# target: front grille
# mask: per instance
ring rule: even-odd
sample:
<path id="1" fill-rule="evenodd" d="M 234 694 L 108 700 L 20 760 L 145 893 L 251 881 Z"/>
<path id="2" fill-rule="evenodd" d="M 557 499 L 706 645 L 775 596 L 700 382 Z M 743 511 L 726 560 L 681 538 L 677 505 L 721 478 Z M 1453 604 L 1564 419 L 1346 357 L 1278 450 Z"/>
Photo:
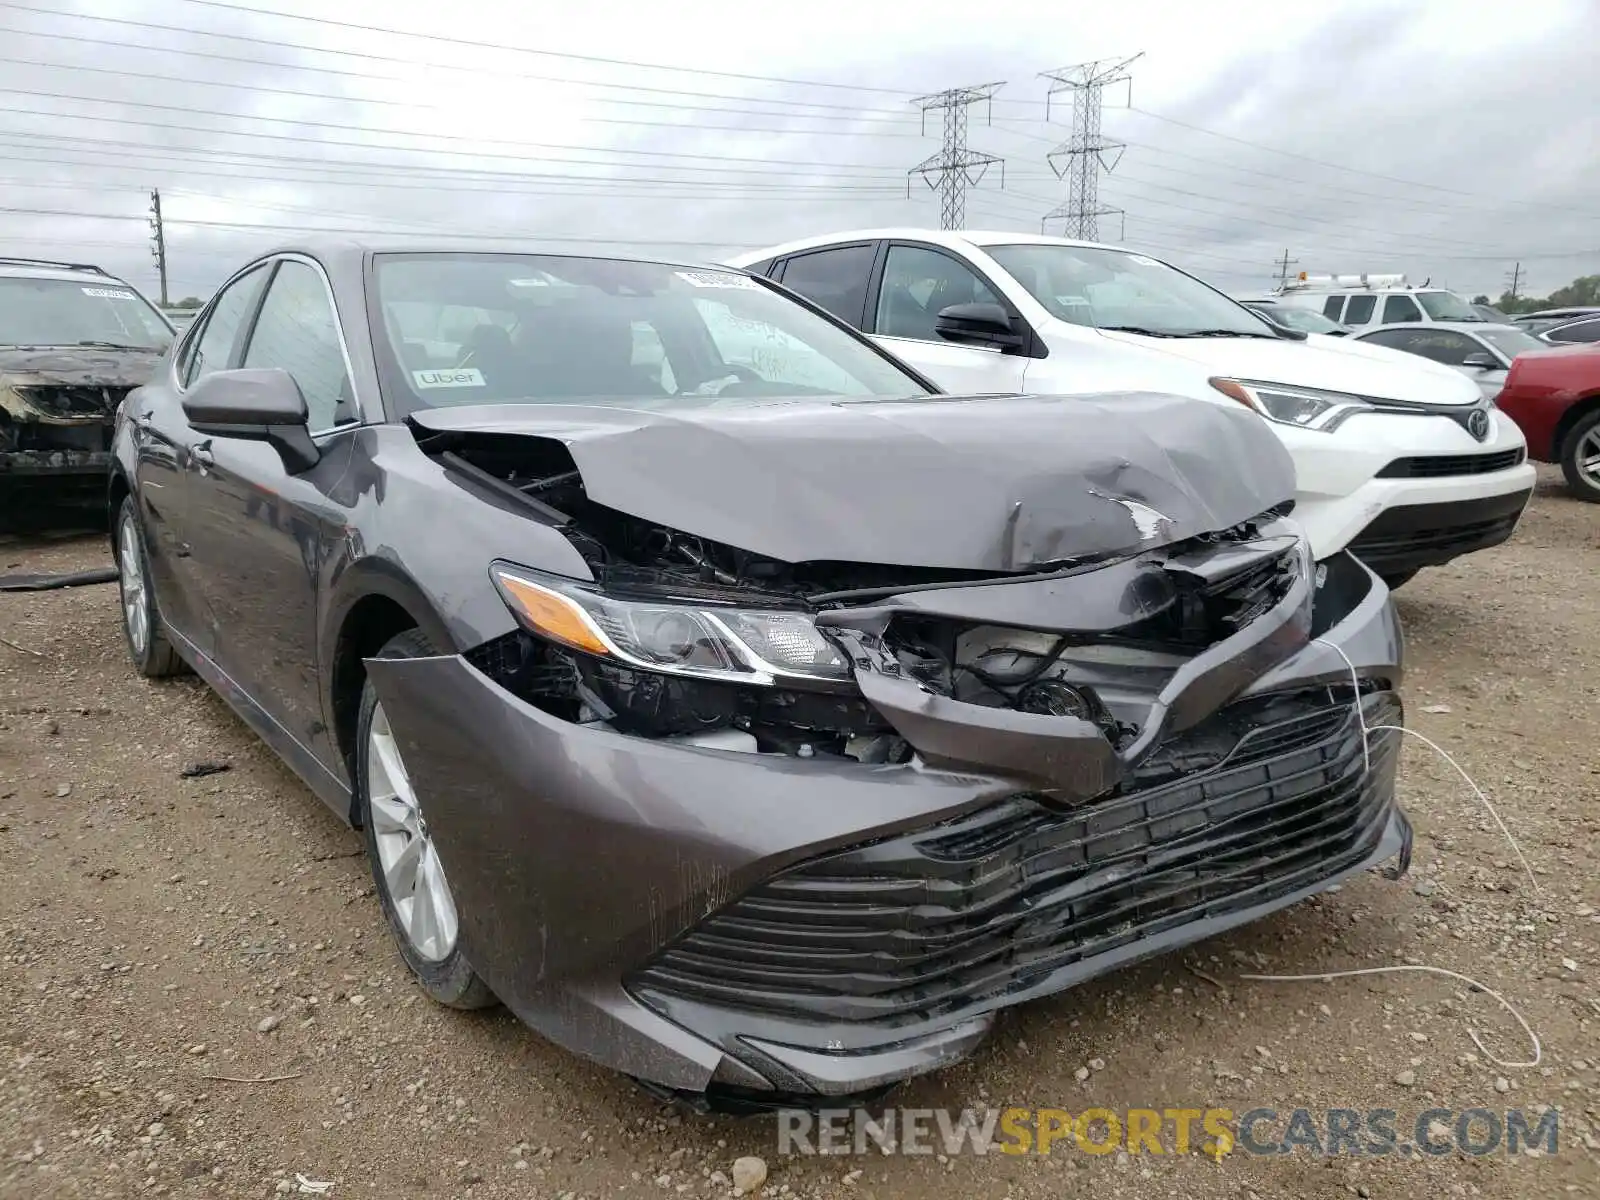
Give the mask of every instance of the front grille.
<path id="1" fill-rule="evenodd" d="M 1492 473 L 1516 467 L 1526 459 L 1525 449 L 1520 448 L 1492 453 L 1407 457 L 1394 460 L 1378 473 L 1378 478 L 1434 478 Z"/>
<path id="2" fill-rule="evenodd" d="M 1511 537 L 1521 513 L 1513 514 L 1471 523 L 1440 528 L 1411 529 L 1386 532 L 1371 526 L 1350 544 L 1349 550 L 1369 565 L 1378 568 L 1395 561 L 1414 562 L 1418 560 L 1444 562 L 1455 556 L 1496 545 Z"/>
<path id="3" fill-rule="evenodd" d="M 43 386 L 33 385 L 16 389 L 33 407 L 48 415 L 61 418 L 101 416 L 110 419 L 131 388 L 98 386 Z"/>
<path id="4" fill-rule="evenodd" d="M 671 944 L 629 982 L 645 1002 L 668 1008 L 674 998 L 815 1020 L 900 1025 L 1002 1000 L 1056 971 L 1175 928 L 1281 898 L 1359 864 L 1376 848 L 1393 803 L 1395 734 L 1374 733 L 1364 754 L 1362 731 L 1346 690 L 1340 700 L 1321 689 L 1236 705 L 1167 744 L 1118 796 L 1066 811 L 1024 794 L 946 824 L 812 860 L 767 880 Z M 1400 723 L 1399 703 L 1390 692 L 1371 692 L 1362 700 L 1368 726 Z M 1170 778 L 1186 755 L 1202 767 Z"/>

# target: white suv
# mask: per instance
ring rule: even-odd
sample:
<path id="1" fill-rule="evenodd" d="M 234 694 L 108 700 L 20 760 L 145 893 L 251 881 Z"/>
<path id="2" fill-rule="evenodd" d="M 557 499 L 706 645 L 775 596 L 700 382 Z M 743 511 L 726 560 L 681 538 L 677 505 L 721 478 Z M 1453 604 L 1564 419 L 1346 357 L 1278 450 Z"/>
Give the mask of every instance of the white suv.
<path id="1" fill-rule="evenodd" d="M 893 229 L 821 236 L 744 254 L 729 263 L 768 276 L 868 334 L 948 391 L 1077 394 L 1129 391 L 1173 393 L 1252 408 L 1269 421 L 1294 458 L 1298 477 L 1296 515 L 1321 560 L 1348 547 L 1395 587 L 1421 568 L 1500 543 L 1512 534 L 1536 479 L 1519 429 L 1481 397 L 1473 383 L 1448 367 L 1377 346 L 1281 330 L 1201 281 L 1157 259 L 1122 248 L 1019 233 Z"/>
<path id="2" fill-rule="evenodd" d="M 1279 304 L 1314 311 L 1346 326 L 1357 328 L 1406 323 L 1473 323 L 1484 319 L 1466 299 L 1444 288 L 1408 285 L 1403 274 L 1313 276 L 1303 275 L 1280 289 L 1274 298 Z"/>

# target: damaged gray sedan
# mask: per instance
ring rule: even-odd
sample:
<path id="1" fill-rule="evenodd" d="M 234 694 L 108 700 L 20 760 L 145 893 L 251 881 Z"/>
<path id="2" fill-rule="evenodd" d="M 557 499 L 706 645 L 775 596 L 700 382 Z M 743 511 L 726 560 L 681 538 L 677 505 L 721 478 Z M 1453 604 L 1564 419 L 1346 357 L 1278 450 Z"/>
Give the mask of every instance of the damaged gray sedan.
<path id="1" fill-rule="evenodd" d="M 1295 484 L 1288 456 L 1254 414 L 1163 395 L 950 397 L 809 302 L 737 271 L 586 257 L 333 246 L 281 250 L 235 274 L 118 418 L 111 502 L 127 643 L 144 675 L 197 670 L 365 840 L 379 897 L 405 962 L 430 996 L 463 1008 L 500 1001 L 548 1038 L 666 1092 L 746 1109 L 864 1093 L 957 1060 L 980 1044 L 1001 1009 L 1271 913 L 1364 868 L 1409 859 L 1411 831 L 1394 798 L 1399 700 L 1401 636 L 1385 586 L 1347 554 L 1317 566 L 1287 512 Z"/>

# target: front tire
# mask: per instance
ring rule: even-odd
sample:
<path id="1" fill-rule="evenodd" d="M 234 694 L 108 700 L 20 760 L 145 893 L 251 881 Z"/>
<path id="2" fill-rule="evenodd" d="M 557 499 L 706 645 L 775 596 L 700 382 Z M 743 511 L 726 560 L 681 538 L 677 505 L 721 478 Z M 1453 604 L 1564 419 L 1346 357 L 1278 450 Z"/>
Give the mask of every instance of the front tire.
<path id="1" fill-rule="evenodd" d="M 186 665 L 168 640 L 158 611 L 136 502 L 131 495 L 124 497 L 116 518 L 116 541 L 119 593 L 125 638 L 132 661 L 139 674 L 147 678 L 164 678 L 184 673 Z"/>
<path id="2" fill-rule="evenodd" d="M 404 963 L 429 997 L 442 1004 L 459 1009 L 480 1009 L 496 1003 L 493 994 L 467 961 L 459 944 L 460 922 L 454 899 L 383 706 L 369 680 L 364 683 L 359 713 L 356 767 L 358 806 L 368 858 L 380 902 Z M 438 653 L 421 631 L 413 628 L 392 638 L 377 652 L 376 658 L 426 658 Z"/>
<path id="3" fill-rule="evenodd" d="M 1576 497 L 1587 502 L 1600 503 L 1600 409 L 1583 416 L 1568 433 L 1561 446 L 1560 461 L 1569 489 Z"/>

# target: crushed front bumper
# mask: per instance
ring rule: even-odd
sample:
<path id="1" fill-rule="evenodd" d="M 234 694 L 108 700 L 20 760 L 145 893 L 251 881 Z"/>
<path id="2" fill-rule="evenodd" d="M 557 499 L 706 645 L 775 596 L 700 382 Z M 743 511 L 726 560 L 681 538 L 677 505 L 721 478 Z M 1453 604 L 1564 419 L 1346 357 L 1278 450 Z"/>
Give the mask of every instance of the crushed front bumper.
<path id="1" fill-rule="evenodd" d="M 1076 804 L 1024 780 L 1029 772 L 953 761 L 877 767 L 673 745 L 567 724 L 516 698 L 458 656 L 369 662 L 372 679 L 397 734 L 458 903 L 463 950 L 509 1009 L 550 1039 L 625 1073 L 681 1093 L 714 1092 L 754 1104 L 804 1095 L 852 1096 L 960 1059 L 982 1042 L 998 1010 L 1260 917 L 1389 858 L 1409 861 L 1410 827 L 1394 802 L 1395 734 L 1365 734 L 1354 707 L 1353 664 L 1366 725 L 1399 724 L 1400 631 L 1384 585 L 1347 556 L 1339 556 L 1336 617 L 1281 622 L 1271 657 L 1258 650 L 1247 675 L 1194 674 L 1215 703 L 1200 712 L 1182 688 L 1166 708 L 1171 733 L 1146 748 L 1105 797 Z M 1000 742 L 1005 757 L 1025 739 L 1014 731 Z"/>

